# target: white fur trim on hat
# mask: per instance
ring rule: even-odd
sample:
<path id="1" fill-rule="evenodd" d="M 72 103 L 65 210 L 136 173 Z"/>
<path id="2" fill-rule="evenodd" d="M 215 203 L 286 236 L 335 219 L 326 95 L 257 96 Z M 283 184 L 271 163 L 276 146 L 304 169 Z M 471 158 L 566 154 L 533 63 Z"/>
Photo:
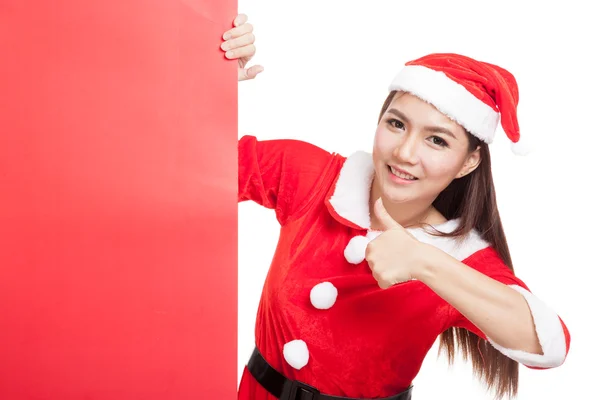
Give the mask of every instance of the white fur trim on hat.
<path id="1" fill-rule="evenodd" d="M 337 298 L 338 292 L 336 287 L 332 283 L 328 282 L 323 282 L 318 284 L 313 287 L 310 293 L 310 299 L 312 304 L 315 308 L 324 310 L 331 308 L 334 304 Z"/>
<path id="2" fill-rule="evenodd" d="M 488 144 L 492 143 L 500 117 L 499 113 L 469 92 L 465 87 L 454 81 L 442 72 L 433 70 L 423 66 L 410 65 L 404 67 L 395 77 L 389 87 L 390 91 L 395 90 L 406 91 L 433 105 L 441 112 L 464 127 L 468 131 Z"/>
<path id="3" fill-rule="evenodd" d="M 298 370 L 299 370 L 308 364 L 309 358 L 309 352 L 307 346 L 305 342 L 301 340 L 294 340 L 289 342 L 284 345 L 283 352 L 284 358 L 289 365 Z"/>

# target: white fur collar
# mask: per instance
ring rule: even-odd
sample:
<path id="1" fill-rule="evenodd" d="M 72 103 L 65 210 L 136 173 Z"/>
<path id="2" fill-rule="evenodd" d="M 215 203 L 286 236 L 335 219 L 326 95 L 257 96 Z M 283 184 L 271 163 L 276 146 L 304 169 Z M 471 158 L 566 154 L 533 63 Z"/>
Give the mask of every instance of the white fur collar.
<path id="1" fill-rule="evenodd" d="M 341 169 L 333 193 L 327 200 L 330 210 L 343 220 L 348 222 L 354 227 L 369 231 L 371 237 L 377 236 L 378 232 L 371 231 L 369 206 L 370 190 L 374 175 L 374 168 L 371 154 L 361 151 L 348 156 Z M 456 238 L 435 236 L 424 228 L 409 228 L 408 231 L 420 241 L 437 247 L 458 259 L 463 260 L 477 251 L 490 246 L 474 229 L 464 242 L 460 243 Z M 455 219 L 434 226 L 437 230 L 447 233 L 454 231 L 458 225 L 459 220 Z"/>
<path id="2" fill-rule="evenodd" d="M 370 221 L 369 202 L 371 185 L 374 177 L 374 168 L 372 158 L 370 154 L 362 151 L 355 153 L 347 158 L 342 167 L 337 181 L 335 185 L 335 191 L 328 201 L 334 210 L 339 216 L 363 229 L 370 229 Z"/>

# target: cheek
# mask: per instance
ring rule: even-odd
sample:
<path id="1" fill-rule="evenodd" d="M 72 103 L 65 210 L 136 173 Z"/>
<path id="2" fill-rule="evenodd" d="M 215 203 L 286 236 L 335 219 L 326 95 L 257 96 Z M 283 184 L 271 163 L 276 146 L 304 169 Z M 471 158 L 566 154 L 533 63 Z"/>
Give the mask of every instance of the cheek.
<path id="1" fill-rule="evenodd" d="M 379 127 L 375 133 L 373 149 L 374 159 L 378 160 L 382 158 L 389 158 L 393 151 L 396 145 L 395 143 L 394 136 L 388 131 L 385 128 Z"/>
<path id="2" fill-rule="evenodd" d="M 454 179 L 462 166 L 461 160 L 456 158 L 441 154 L 428 157 L 422 161 L 422 166 L 426 174 L 429 179 L 439 181 L 444 183 L 448 183 Z"/>

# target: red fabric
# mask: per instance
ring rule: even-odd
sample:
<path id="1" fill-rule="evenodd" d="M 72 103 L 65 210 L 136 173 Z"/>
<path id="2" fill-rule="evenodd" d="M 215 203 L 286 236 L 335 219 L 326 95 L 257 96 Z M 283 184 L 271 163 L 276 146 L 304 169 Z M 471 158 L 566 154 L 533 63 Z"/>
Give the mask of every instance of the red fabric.
<path id="1" fill-rule="evenodd" d="M 237 131 L 236 108 L 236 61 L 227 61 L 219 48 L 222 32 L 230 28 L 237 9 L 234 1 L 65 0 L 61 1 L 1 0 L 0 8 L 0 242 L 0 399 L 114 400 L 127 399 L 234 399 L 237 386 L 237 327 L 235 166 Z"/>
<path id="2" fill-rule="evenodd" d="M 429 68 L 433 70 L 443 72 L 447 77 L 461 85 L 472 94 L 493 109 L 499 111 L 501 115 L 501 124 L 506 134 L 514 143 L 520 139 L 520 132 L 517 117 L 517 107 L 519 99 L 518 86 L 515 78 L 510 72 L 494 64 L 478 61 L 462 55 L 450 53 L 437 53 L 428 55 L 406 63 L 406 65 L 417 65 Z"/>
<path id="3" fill-rule="evenodd" d="M 238 201 L 251 200 L 267 208 L 275 210 L 276 216 L 280 224 L 285 225 L 289 219 L 293 219 L 314 196 L 318 195 L 315 191 L 317 187 L 325 178 L 323 173 L 334 160 L 327 152 L 308 143 L 296 140 L 283 140 L 257 141 L 253 136 L 245 136 L 238 142 Z"/>
<path id="4" fill-rule="evenodd" d="M 257 141 L 254 137 L 246 136 L 239 141 L 239 201 L 252 200 L 275 211 L 281 226 L 280 239 L 264 287 L 257 315 L 255 337 L 258 348 L 272 366 L 289 378 L 304 382 L 330 395 L 370 399 L 394 395 L 406 389 L 416 376 L 427 353 L 439 335 L 451 325 L 461 323 L 451 306 L 420 281 L 412 281 L 384 290 L 379 289 L 366 262 L 354 266 L 344 259 L 344 249 L 353 236 L 366 233 L 329 210 L 327 202 L 345 159 L 307 143 L 289 140 Z M 466 261 L 469 265 L 506 283 L 524 284 L 502 265 L 495 251 L 489 248 L 480 251 Z M 310 291 L 315 285 L 325 281 L 331 282 L 338 290 L 337 300 L 331 309 L 317 310 L 310 302 Z M 299 370 L 292 368 L 282 356 L 285 343 L 299 339 L 307 343 L 310 357 L 307 365 Z M 274 400 L 245 369 L 237 395 L 239 400 Z M 462 323 L 466 328 L 477 331 L 471 323 Z"/>

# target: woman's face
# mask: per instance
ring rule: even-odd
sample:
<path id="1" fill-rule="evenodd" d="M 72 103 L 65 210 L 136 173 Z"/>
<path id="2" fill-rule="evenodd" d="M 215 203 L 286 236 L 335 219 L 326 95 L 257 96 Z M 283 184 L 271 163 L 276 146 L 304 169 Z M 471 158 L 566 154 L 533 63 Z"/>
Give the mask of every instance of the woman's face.
<path id="1" fill-rule="evenodd" d="M 453 180 L 469 173 L 477 167 L 480 159 L 479 149 L 469 153 L 469 144 L 468 133 L 459 125 L 440 112 L 433 106 L 408 93 L 401 92 L 396 94 L 390 105 L 379 122 L 374 139 L 373 158 L 375 169 L 375 184 L 379 185 L 382 195 L 391 203 L 399 203 L 421 201 L 431 204 L 442 190 L 446 188 Z"/>

